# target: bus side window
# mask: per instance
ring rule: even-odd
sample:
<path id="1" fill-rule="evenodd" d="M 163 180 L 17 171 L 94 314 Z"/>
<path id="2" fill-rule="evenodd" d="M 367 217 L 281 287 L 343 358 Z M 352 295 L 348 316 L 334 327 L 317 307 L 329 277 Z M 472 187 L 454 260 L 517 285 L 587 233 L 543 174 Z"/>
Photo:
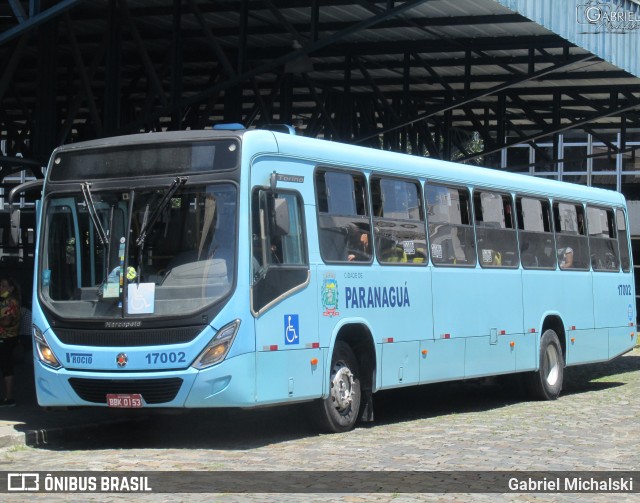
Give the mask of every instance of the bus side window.
<path id="1" fill-rule="evenodd" d="M 471 222 L 470 199 L 468 190 L 464 188 L 456 188 L 432 184 L 425 184 L 425 193 L 431 258 L 434 265 L 460 266 L 474 267 L 476 263 L 474 228 Z"/>
<path id="2" fill-rule="evenodd" d="M 619 265 L 618 243 L 617 242 L 614 221 L 613 210 L 588 206 L 587 209 L 587 222 L 589 233 L 589 242 L 593 269 L 597 271 L 619 271 Z"/>
<path id="3" fill-rule="evenodd" d="M 589 249 L 588 242 L 585 230 L 585 222 L 584 209 L 582 205 L 578 203 L 573 203 L 555 202 L 553 206 L 557 254 L 559 268 L 563 270 L 589 270 Z"/>
<path id="4" fill-rule="evenodd" d="M 368 208 L 368 200 L 364 175 L 357 173 L 318 170 L 315 175 L 317 204 L 319 241 L 321 256 L 325 262 L 337 262 L 370 263 L 372 258 L 371 227 Z"/>
<path id="5" fill-rule="evenodd" d="M 308 268 L 302 198 L 296 193 L 283 191 L 276 193 L 270 190 L 256 189 L 252 195 L 252 268 L 253 284 L 252 308 L 256 313 L 272 302 L 308 281 Z"/>
<path id="6" fill-rule="evenodd" d="M 476 236 L 480 263 L 481 267 L 499 267 L 514 268 L 518 266 L 519 262 L 516 233 L 513 223 L 512 208 L 512 200 L 510 195 L 500 194 L 484 191 L 474 191 L 474 205 L 476 225 Z"/>
<path id="7" fill-rule="evenodd" d="M 523 268 L 528 269 L 556 269 L 556 255 L 554 239 L 551 221 L 551 207 L 548 200 L 517 196 L 516 201 L 516 209 L 520 249 L 520 257 Z"/>
<path id="8" fill-rule="evenodd" d="M 631 264 L 629 250 L 629 238 L 626 225 L 625 212 L 619 208 L 616 212 L 616 220 L 618 239 L 621 266 L 624 272 L 629 272 L 631 268 Z"/>
<path id="9" fill-rule="evenodd" d="M 427 263 L 426 242 L 426 235 L 420 190 L 418 182 L 376 177 L 372 177 L 371 182 L 372 204 L 374 216 L 374 227 L 376 255 L 380 263 L 391 264 L 423 264 Z"/>
<path id="10" fill-rule="evenodd" d="M 78 283 L 76 260 L 77 256 L 76 239 L 74 232 L 73 212 L 69 206 L 58 206 L 55 212 L 49 212 L 48 234 L 46 243 L 48 256 L 59 258 L 45 265 L 48 272 L 45 284 L 48 288 L 48 296 L 54 300 L 70 300 L 74 298 L 74 286 Z"/>

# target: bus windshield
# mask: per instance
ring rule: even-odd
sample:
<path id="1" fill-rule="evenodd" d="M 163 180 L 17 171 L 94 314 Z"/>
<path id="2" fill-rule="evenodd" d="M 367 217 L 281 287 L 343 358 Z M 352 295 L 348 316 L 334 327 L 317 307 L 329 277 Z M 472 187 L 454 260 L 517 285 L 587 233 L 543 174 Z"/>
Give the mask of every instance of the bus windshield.
<path id="1" fill-rule="evenodd" d="M 59 316 L 66 318 L 98 318 L 112 319 L 125 317 L 190 315 L 228 295 L 234 283 L 237 194 L 235 185 L 227 183 L 194 186 L 185 184 L 185 179 L 177 179 L 171 184 L 163 187 L 110 190 L 96 190 L 85 184 L 79 185 L 77 193 L 53 194 L 47 199 L 43 226 L 39 290 L 46 306 Z"/>

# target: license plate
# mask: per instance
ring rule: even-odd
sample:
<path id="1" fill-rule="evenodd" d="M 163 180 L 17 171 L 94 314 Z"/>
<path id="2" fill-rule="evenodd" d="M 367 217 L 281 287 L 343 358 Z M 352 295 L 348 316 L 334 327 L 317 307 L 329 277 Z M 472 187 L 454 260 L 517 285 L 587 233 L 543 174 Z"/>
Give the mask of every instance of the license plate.
<path id="1" fill-rule="evenodd" d="M 107 404 L 109 407 L 120 408 L 142 408 L 142 398 L 141 394 L 106 394 Z"/>

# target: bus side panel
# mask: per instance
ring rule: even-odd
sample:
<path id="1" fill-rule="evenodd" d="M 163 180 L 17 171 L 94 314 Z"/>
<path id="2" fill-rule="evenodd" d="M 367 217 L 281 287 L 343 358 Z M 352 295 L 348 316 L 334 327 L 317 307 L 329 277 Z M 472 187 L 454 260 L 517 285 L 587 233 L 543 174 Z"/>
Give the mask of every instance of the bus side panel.
<path id="1" fill-rule="evenodd" d="M 433 268 L 434 327 L 435 339 L 450 339 L 467 338 L 465 357 L 465 377 L 472 377 L 512 372 L 516 370 L 515 349 L 510 346 L 513 337 L 523 333 L 522 294 L 520 271 L 503 269 Z"/>
<path id="2" fill-rule="evenodd" d="M 376 264 L 368 267 L 344 265 L 322 265 L 317 268 L 320 294 L 318 308 L 321 313 L 318 317 L 323 347 L 325 342 L 324 337 L 336 333 L 336 324 L 346 324 L 339 331 L 341 336 L 348 333 L 350 323 L 361 324 L 361 320 L 367 320 L 377 352 L 376 360 L 380 364 L 376 370 L 377 387 L 393 387 L 419 383 L 420 339 L 432 339 L 430 269 L 423 266 L 380 266 Z"/>
<path id="3" fill-rule="evenodd" d="M 511 337 L 515 345 L 516 355 L 516 371 L 518 372 L 530 370 L 535 370 L 537 365 L 538 338 L 537 333 L 525 333 Z"/>
<path id="4" fill-rule="evenodd" d="M 420 341 L 410 341 L 412 342 L 386 343 L 382 345 L 382 359 L 381 388 L 387 388 L 406 385 L 415 384 L 419 382 L 420 378 L 418 361 L 420 348 Z"/>
<path id="5" fill-rule="evenodd" d="M 420 339 L 433 338 L 431 312 L 431 269 L 421 266 L 379 266 L 376 271 L 381 281 L 373 289 L 374 303 L 377 302 L 377 294 L 380 290 L 381 308 L 375 308 L 369 316 L 377 318 L 374 327 L 381 327 L 375 332 L 376 342 L 382 342 L 382 347 L 380 374 L 380 384 L 382 388 L 418 384 L 420 380 Z M 384 287 L 387 286 L 389 300 L 388 305 L 385 301 Z M 395 286 L 395 293 L 391 296 L 391 289 Z M 393 303 L 392 296 L 397 297 Z"/>
<path id="6" fill-rule="evenodd" d="M 433 313 L 433 331 L 434 339 L 453 339 L 467 337 L 477 334 L 479 322 L 476 318 L 476 305 L 479 296 L 475 286 L 476 269 L 462 269 L 434 267 L 432 277 Z"/>
<path id="7" fill-rule="evenodd" d="M 307 230 L 306 238 L 310 264 L 310 282 L 294 292 L 282 292 L 282 296 L 255 319 L 256 355 L 256 387 L 257 403 L 271 403 L 320 397 L 322 393 L 325 363 L 325 351 L 320 346 L 326 347 L 329 339 L 318 333 L 318 315 L 317 310 L 319 290 L 313 263 L 317 246 L 316 220 L 314 208 L 310 203 L 314 202 L 313 179 L 309 163 L 296 158 L 274 155 L 261 155 L 254 159 L 251 168 L 251 192 L 257 187 L 269 187 L 272 174 L 276 172 L 284 177 L 277 182 L 277 190 L 292 191 L 302 196 L 305 225 Z M 288 179 L 288 175 L 297 175 Z"/>
<path id="8" fill-rule="evenodd" d="M 634 300 L 632 293 L 633 278 L 631 274 L 603 272 L 593 272 L 593 293 L 598 299 L 594 309 L 595 322 L 595 326 L 599 328 L 629 326 L 635 321 L 633 304 Z"/>
<path id="9" fill-rule="evenodd" d="M 286 350 L 272 351 L 257 351 L 257 360 L 258 378 L 256 384 L 258 403 L 273 403 L 291 400 L 299 400 L 313 398 L 317 398 L 321 396 L 324 377 L 325 359 L 326 349 L 318 348 Z"/>
<path id="10" fill-rule="evenodd" d="M 317 285 L 315 279 L 315 271 L 311 268 L 309 283 L 301 286 L 299 291 L 285 292 L 280 302 L 273 305 L 255 319 L 256 350 L 260 351 L 275 345 L 280 350 L 299 349 L 308 347 L 312 344 L 320 342 L 318 331 L 317 312 L 315 308 L 317 301 Z"/>
<path id="11" fill-rule="evenodd" d="M 465 346 L 465 339 L 461 338 L 447 339 L 425 340 L 421 342 L 420 375 L 420 383 L 427 383 L 459 379 L 464 378 Z"/>
<path id="12" fill-rule="evenodd" d="M 309 284 L 299 291 L 289 295 L 255 319 L 255 325 L 257 360 L 256 383 L 258 402 L 270 402 L 307 397 L 319 397 L 322 392 L 322 374 L 324 367 L 324 357 L 319 348 L 321 344 L 318 332 L 318 325 L 316 307 L 318 294 L 314 271 L 312 270 Z M 315 365 L 311 362 L 314 358 L 319 360 Z"/>
<path id="13" fill-rule="evenodd" d="M 634 330 L 635 327 L 629 326 L 629 327 L 610 329 L 609 334 L 608 358 L 612 359 L 632 349 L 635 345 L 637 343 L 636 334 Z"/>
<path id="14" fill-rule="evenodd" d="M 598 302 L 593 303 L 594 327 L 586 327 L 570 319 L 566 319 L 567 335 L 567 365 L 572 365 L 607 360 L 609 356 L 609 328 L 624 325 L 627 319 L 627 304 L 622 297 L 618 296 L 618 287 L 620 276 L 615 273 L 593 272 L 592 277 L 592 292 L 593 298 L 598 298 Z M 568 292 L 581 292 L 572 287 Z"/>
<path id="15" fill-rule="evenodd" d="M 502 335 L 495 338 L 491 336 L 485 337 L 471 337 L 466 339 L 465 377 L 469 378 L 497 374 L 511 373 L 515 372 L 516 364 L 516 353 L 515 346 L 510 345 L 513 337 Z"/>
<path id="16" fill-rule="evenodd" d="M 493 328 L 499 333 L 512 334 L 522 333 L 522 305 L 520 272 L 516 270 L 489 270 L 462 268 L 444 268 L 435 267 L 433 271 L 434 338 L 447 338 L 489 336 Z"/>
<path id="17" fill-rule="evenodd" d="M 606 360 L 608 357 L 608 348 L 609 330 L 605 328 L 604 329 L 598 328 L 599 329 L 579 330 L 567 330 L 567 350 L 566 365 L 573 365 Z"/>
<path id="18" fill-rule="evenodd" d="M 525 333 L 535 333 L 538 338 L 542 336 L 540 332 L 546 316 L 554 314 L 559 317 L 565 329 L 567 346 L 567 363 L 574 358 L 583 359 L 582 355 L 575 355 L 577 348 L 570 346 L 570 334 L 573 326 L 577 330 L 592 331 L 593 327 L 593 302 L 591 273 L 584 271 L 550 271 L 524 270 L 523 275 L 523 289 L 524 325 Z M 538 365 L 538 356 L 536 352 L 536 368 Z"/>

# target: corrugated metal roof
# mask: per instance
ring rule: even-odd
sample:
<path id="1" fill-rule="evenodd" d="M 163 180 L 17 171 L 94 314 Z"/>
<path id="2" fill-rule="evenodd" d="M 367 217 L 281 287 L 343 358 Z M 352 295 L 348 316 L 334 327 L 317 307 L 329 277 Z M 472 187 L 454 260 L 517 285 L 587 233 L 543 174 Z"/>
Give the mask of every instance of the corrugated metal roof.
<path id="1" fill-rule="evenodd" d="M 101 135 L 179 127 L 203 128 L 222 121 L 241 121 L 250 126 L 264 122 L 297 121 L 303 133 L 357 142 L 415 125 L 427 142 L 435 129 L 446 136 L 450 130 L 481 131 L 485 139 L 520 135 L 524 141 L 555 124 L 586 123 L 591 127 L 620 127 L 622 113 L 627 113 L 627 129 L 639 128 L 640 80 L 638 76 L 637 39 L 640 28 L 623 34 L 589 32 L 594 26 L 578 23 L 576 5 L 583 0 L 413 0 L 399 1 L 317 0 L 318 18 L 314 19 L 310 2 L 247 0 L 248 12 L 243 20 L 241 0 L 181 0 L 179 31 L 175 31 L 175 0 L 128 0 L 124 2 L 93 0 L 77 2 L 52 24 L 51 45 L 55 64 L 48 68 L 41 55 L 43 48 L 34 29 L 28 41 L 2 38 L 19 24 L 7 2 L 0 2 L 0 59 L 4 73 L 0 79 L 0 138 L 10 138 L 18 145 L 33 127 L 36 111 L 47 109 L 38 101 L 46 96 L 51 111 L 49 130 L 56 141 L 67 142 Z M 48 71 L 47 79 L 53 96 L 45 95 L 39 75 Z M 109 25 L 109 5 L 119 6 L 110 14 L 118 19 Z M 620 101 L 621 114 L 610 107 L 614 100 Z M 626 0 L 625 8 L 637 12 L 638 6 Z M 52 0 L 47 5 L 61 5 L 69 0 Z M 244 20 L 246 24 L 245 40 L 240 37 Z M 77 40 L 77 52 L 71 42 L 71 34 Z M 105 120 L 115 106 L 118 113 Z"/>
<path id="2" fill-rule="evenodd" d="M 637 52 L 640 47 L 640 4 L 627 0 L 615 0 L 595 2 L 588 0 L 494 0 L 498 3 L 518 13 L 618 67 L 640 78 L 640 59 Z"/>

